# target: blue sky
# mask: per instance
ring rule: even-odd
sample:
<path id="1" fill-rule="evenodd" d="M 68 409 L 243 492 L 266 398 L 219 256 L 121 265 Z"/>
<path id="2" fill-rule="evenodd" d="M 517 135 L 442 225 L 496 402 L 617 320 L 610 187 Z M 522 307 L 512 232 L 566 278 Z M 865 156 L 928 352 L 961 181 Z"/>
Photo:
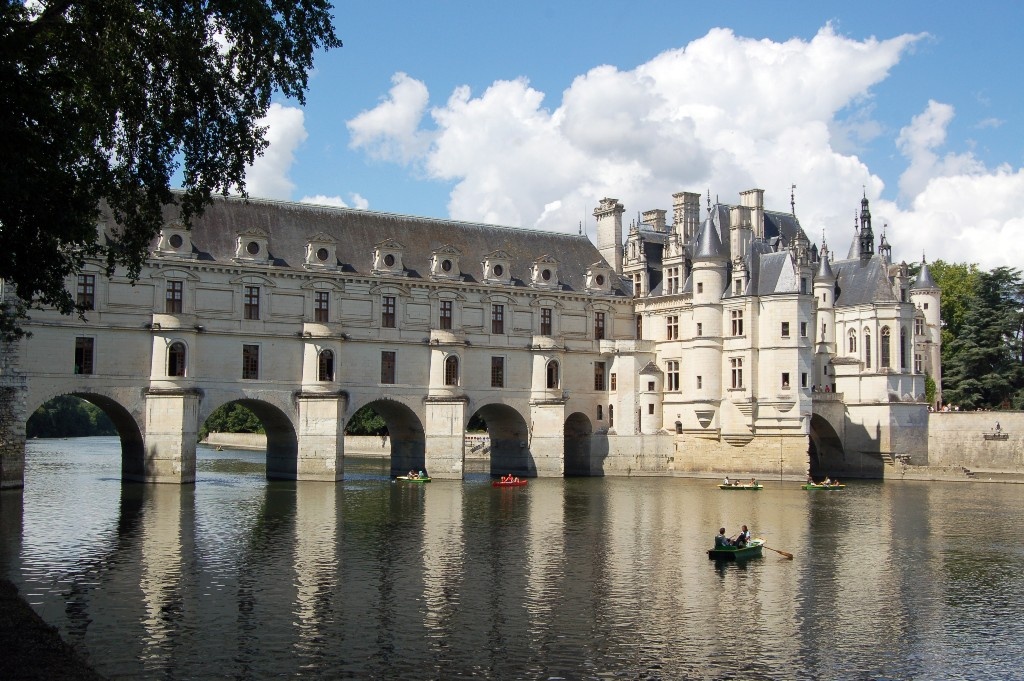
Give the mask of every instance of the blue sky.
<path id="1" fill-rule="evenodd" d="M 1024 3 L 954 2 L 573 2 L 380 2 L 335 4 L 336 26 L 345 47 L 317 57 L 305 107 L 281 100 L 268 114 L 270 149 L 247 176 L 251 195 L 575 233 L 582 221 L 593 237 L 593 209 L 604 195 L 618 198 L 626 207 L 626 221 L 651 208 L 671 209 L 671 193 L 687 189 L 735 203 L 743 189 L 764 188 L 769 209 L 789 210 L 791 185 L 795 184 L 796 212 L 811 239 L 845 255 L 862 192 L 871 200 L 876 234 L 884 227 L 897 260 L 975 261 L 984 267 L 1024 263 L 1024 156 L 1021 27 Z"/>

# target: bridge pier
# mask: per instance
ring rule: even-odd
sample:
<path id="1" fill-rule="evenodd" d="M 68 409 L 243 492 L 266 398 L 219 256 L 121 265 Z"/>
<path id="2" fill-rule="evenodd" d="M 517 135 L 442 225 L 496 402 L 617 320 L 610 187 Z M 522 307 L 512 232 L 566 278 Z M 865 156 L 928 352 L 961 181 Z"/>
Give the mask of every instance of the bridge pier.
<path id="1" fill-rule="evenodd" d="M 529 447 L 536 470 L 536 477 L 562 477 L 564 473 L 564 449 L 565 441 L 564 434 L 566 414 L 566 404 L 564 399 L 557 400 L 532 401 L 530 405 L 530 438 Z"/>
<path id="2" fill-rule="evenodd" d="M 196 466 L 196 447 L 198 439 L 198 418 L 201 392 L 195 389 L 149 389 L 146 394 L 146 425 L 144 454 L 142 462 L 123 461 L 122 479 L 145 482 L 186 484 L 195 482 Z"/>
<path id="3" fill-rule="evenodd" d="M 447 398 L 439 397 L 428 397 L 425 406 L 425 464 L 430 475 L 442 479 L 462 479 L 464 475 L 465 420 L 466 400 L 462 397 Z"/>
<path id="4" fill-rule="evenodd" d="M 348 401 L 347 393 L 302 393 L 297 396 L 298 416 L 298 447 L 295 480 L 339 481 L 343 479 L 344 445 L 344 432 L 347 422 L 345 417 Z"/>

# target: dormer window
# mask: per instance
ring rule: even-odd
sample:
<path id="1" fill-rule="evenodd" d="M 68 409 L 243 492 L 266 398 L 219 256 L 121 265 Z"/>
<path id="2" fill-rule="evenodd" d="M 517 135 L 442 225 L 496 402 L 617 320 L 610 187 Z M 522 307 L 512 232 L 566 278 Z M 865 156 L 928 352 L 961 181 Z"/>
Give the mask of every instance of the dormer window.
<path id="1" fill-rule="evenodd" d="M 558 261 L 549 255 L 544 255 L 534 261 L 531 271 L 531 286 L 538 288 L 556 289 L 559 288 L 558 273 Z"/>
<path id="2" fill-rule="evenodd" d="M 155 256 L 194 259 L 195 255 L 192 251 L 192 245 L 189 231 L 180 222 L 166 226 L 161 230 L 157 246 L 154 252 Z"/>
<path id="3" fill-rule="evenodd" d="M 595 263 L 588 267 L 586 274 L 586 287 L 588 292 L 597 293 L 610 293 L 611 270 L 602 263 Z"/>
<path id="4" fill-rule="evenodd" d="M 307 240 L 305 253 L 304 266 L 308 268 L 337 270 L 336 242 L 332 236 L 320 233 Z"/>
<path id="5" fill-rule="evenodd" d="M 373 258 L 373 275 L 406 276 L 403 260 L 405 246 L 394 239 L 387 239 L 374 245 Z"/>
<path id="6" fill-rule="evenodd" d="M 430 262 L 430 276 L 434 279 L 461 280 L 461 269 L 459 259 L 462 253 L 458 249 L 451 245 L 447 245 L 432 252 Z"/>
<path id="7" fill-rule="evenodd" d="M 253 263 L 266 263 L 270 261 L 269 244 L 269 236 L 261 230 L 254 229 L 238 234 L 236 238 L 235 260 Z"/>
<path id="8" fill-rule="evenodd" d="M 511 260 L 511 256 L 506 252 L 502 250 L 497 250 L 485 255 L 482 264 L 483 275 L 485 283 L 499 284 L 503 284 L 507 285 L 511 284 L 511 274 L 510 270 Z"/>

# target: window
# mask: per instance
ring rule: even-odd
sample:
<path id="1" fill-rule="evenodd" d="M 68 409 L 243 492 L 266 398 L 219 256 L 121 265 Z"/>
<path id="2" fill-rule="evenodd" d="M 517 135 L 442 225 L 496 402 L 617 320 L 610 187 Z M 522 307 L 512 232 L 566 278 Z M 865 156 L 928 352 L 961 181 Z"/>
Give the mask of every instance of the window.
<path id="1" fill-rule="evenodd" d="M 900 298 L 901 302 L 906 302 L 907 300 L 907 292 L 905 288 L 901 288 L 900 291 Z"/>
<path id="2" fill-rule="evenodd" d="M 396 351 L 381 351 L 381 374 L 380 383 L 385 384 L 394 384 L 396 381 Z"/>
<path id="3" fill-rule="evenodd" d="M 924 320 L 920 318 L 916 318 L 914 323 L 915 325 L 915 332 L 914 330 L 915 335 L 920 336 L 924 335 Z"/>
<path id="4" fill-rule="evenodd" d="M 790 326 L 789 322 L 781 322 L 781 336 L 784 338 L 790 338 Z"/>
<path id="5" fill-rule="evenodd" d="M 922 373 L 923 363 L 923 359 L 921 354 L 915 352 L 914 359 L 914 372 L 918 374 Z"/>
<path id="6" fill-rule="evenodd" d="M 331 350 L 325 349 L 320 352 L 318 356 L 318 381 L 334 381 L 334 354 Z"/>
<path id="7" fill-rule="evenodd" d="M 870 369 L 872 367 L 871 350 L 871 341 L 870 336 L 867 330 L 865 330 L 863 343 L 865 367 Z"/>
<path id="8" fill-rule="evenodd" d="M 546 369 L 546 384 L 548 389 L 555 389 L 559 388 L 559 365 L 557 361 L 553 360 L 548 362 Z"/>
<path id="9" fill-rule="evenodd" d="M 639 340 L 643 338 L 643 323 L 641 315 L 636 315 L 635 322 L 635 338 Z"/>
<path id="10" fill-rule="evenodd" d="M 244 288 L 244 311 L 243 318 L 247 320 L 260 320 L 260 288 L 257 286 L 246 285 Z"/>
<path id="11" fill-rule="evenodd" d="M 613 405 L 608 405 L 608 414 L 609 428 L 614 427 L 614 409 Z"/>
<path id="12" fill-rule="evenodd" d="M 731 387 L 734 389 L 743 389 L 743 362 L 742 358 L 730 358 L 731 374 Z"/>
<path id="13" fill-rule="evenodd" d="M 457 356 L 453 355 L 449 355 L 445 360 L 444 365 L 444 384 L 448 386 L 457 386 L 459 383 L 459 360 Z"/>
<path id="14" fill-rule="evenodd" d="M 808 281 L 806 277 L 801 277 L 800 282 L 800 294 L 808 294 Z"/>
<path id="15" fill-rule="evenodd" d="M 605 376 L 606 366 L 605 362 L 594 362 L 594 391 L 601 391 L 605 390 Z"/>
<path id="16" fill-rule="evenodd" d="M 807 332 L 808 326 L 807 322 L 800 322 L 800 335 L 803 339 L 807 337 Z"/>
<path id="17" fill-rule="evenodd" d="M 703 289 L 704 287 L 703 282 L 698 282 L 697 285 L 697 293 L 703 293 Z"/>
<path id="18" fill-rule="evenodd" d="M 733 294 L 739 296 L 737 295 L 742 295 L 743 291 L 743 283 L 742 279 L 735 279 L 734 281 Z"/>
<path id="19" fill-rule="evenodd" d="M 77 337 L 75 341 L 75 353 L 74 357 L 75 367 L 75 374 L 94 374 L 94 339 L 90 337 Z"/>
<path id="20" fill-rule="evenodd" d="M 605 338 L 605 312 L 596 312 L 594 319 L 594 339 L 600 340 Z"/>
<path id="21" fill-rule="evenodd" d="M 790 374 L 787 372 L 783 372 L 781 375 L 781 387 L 784 389 L 790 389 Z"/>
<path id="22" fill-rule="evenodd" d="M 702 388 L 702 376 L 698 375 L 697 377 L 696 375 L 696 388 L 699 390 L 703 389 Z"/>
<path id="23" fill-rule="evenodd" d="M 385 328 L 395 328 L 397 320 L 396 307 L 396 296 L 382 296 L 382 307 L 381 326 Z"/>
<path id="24" fill-rule="evenodd" d="M 699 337 L 703 335 L 703 324 L 699 322 L 696 325 L 696 335 Z"/>
<path id="25" fill-rule="evenodd" d="M 808 386 L 808 375 L 806 372 L 802 372 L 801 375 L 801 387 L 803 388 L 807 388 Z"/>
<path id="26" fill-rule="evenodd" d="M 167 375 L 170 377 L 184 377 L 186 366 L 186 348 L 184 342 L 176 341 L 171 344 L 168 349 L 168 356 Z"/>
<path id="27" fill-rule="evenodd" d="M 653 403 L 648 405 L 648 413 L 649 415 L 653 415 L 655 406 Z"/>
<path id="28" fill-rule="evenodd" d="M 318 323 L 327 323 L 329 320 L 329 305 L 330 295 L 329 291 L 318 291 L 315 292 L 314 303 L 314 321 Z"/>
<path id="29" fill-rule="evenodd" d="M 549 336 L 553 335 L 553 321 L 552 308 L 541 308 L 540 335 Z"/>
<path id="30" fill-rule="evenodd" d="M 259 378 L 259 345 L 244 344 L 242 350 L 242 379 L 248 379 L 255 380 Z"/>
<path id="31" fill-rule="evenodd" d="M 179 314 L 183 312 L 183 292 L 184 282 L 180 280 L 168 280 L 166 283 L 165 300 L 165 314 Z"/>
<path id="32" fill-rule="evenodd" d="M 667 381 L 666 390 L 671 391 L 678 391 L 680 388 L 679 379 L 680 381 L 679 361 L 671 360 L 666 363 L 666 377 Z"/>
<path id="33" fill-rule="evenodd" d="M 907 336 L 906 327 L 901 328 L 900 337 L 900 369 L 904 371 L 907 367 Z"/>
<path id="34" fill-rule="evenodd" d="M 891 334 L 888 326 L 882 328 L 880 336 L 880 368 L 890 368 L 891 362 Z"/>
<path id="35" fill-rule="evenodd" d="M 682 425 L 681 421 L 676 421 L 675 424 L 675 433 L 678 434 L 682 434 Z"/>
<path id="36" fill-rule="evenodd" d="M 821 341 L 823 342 L 827 341 L 827 324 L 823 321 L 821 328 Z"/>
<path id="37" fill-rule="evenodd" d="M 926 310 L 929 308 L 929 304 L 926 302 L 924 303 L 923 304 L 923 309 Z"/>
<path id="38" fill-rule="evenodd" d="M 848 336 L 848 352 L 851 354 L 855 354 L 857 350 L 857 342 L 856 335 L 855 331 L 851 330 Z"/>
<path id="39" fill-rule="evenodd" d="M 647 385 L 648 387 L 648 392 L 653 392 L 655 389 L 655 382 L 653 381 L 649 381 Z"/>
<path id="40" fill-rule="evenodd" d="M 602 405 L 598 404 L 596 408 L 596 419 L 600 421 L 601 420 L 603 420 L 603 409 Z"/>
<path id="41" fill-rule="evenodd" d="M 679 317 L 676 315 L 671 315 L 667 317 L 666 325 L 667 339 L 671 340 L 679 338 Z"/>
<path id="42" fill-rule="evenodd" d="M 496 305 L 492 305 L 492 325 L 491 332 L 494 334 L 500 334 L 504 333 L 504 305 Z"/>
<path id="43" fill-rule="evenodd" d="M 743 336 L 743 312 L 740 310 L 735 310 L 731 312 L 732 336 Z"/>
<path id="44" fill-rule="evenodd" d="M 453 311 L 454 303 L 450 300 L 441 300 L 439 303 L 439 328 L 443 330 L 451 330 L 453 327 Z"/>
<path id="45" fill-rule="evenodd" d="M 76 302 L 77 306 L 88 311 L 94 309 L 95 303 L 95 275 L 89 274 L 78 274 Z"/>
<path id="46" fill-rule="evenodd" d="M 610 390 L 614 391 L 617 390 L 617 373 L 613 372 L 610 375 Z"/>
<path id="47" fill-rule="evenodd" d="M 505 357 L 492 357 L 491 362 L 491 387 L 501 388 L 505 386 Z"/>

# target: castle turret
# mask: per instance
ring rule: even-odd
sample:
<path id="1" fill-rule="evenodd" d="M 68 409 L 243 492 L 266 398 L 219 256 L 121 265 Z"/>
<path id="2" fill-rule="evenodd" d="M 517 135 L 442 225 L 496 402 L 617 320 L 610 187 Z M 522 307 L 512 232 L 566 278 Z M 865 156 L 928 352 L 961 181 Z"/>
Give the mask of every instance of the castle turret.
<path id="1" fill-rule="evenodd" d="M 871 224 L 871 216 L 869 208 L 869 202 L 865 195 L 862 199 L 861 204 L 859 242 L 859 256 L 861 260 L 868 260 L 873 256 L 874 252 L 873 230 Z"/>
<path id="2" fill-rule="evenodd" d="M 919 273 L 910 288 L 910 298 L 918 310 L 915 314 L 914 357 L 915 370 L 921 364 L 921 370 L 934 380 L 936 388 L 934 407 L 939 408 L 942 403 L 941 376 L 941 291 L 931 275 L 929 267 L 923 257 Z"/>
<path id="3" fill-rule="evenodd" d="M 612 266 L 617 274 L 621 274 L 622 270 L 623 247 L 622 228 L 622 216 L 624 212 L 624 207 L 616 198 L 602 198 L 599 205 L 593 212 L 597 222 L 597 246 L 602 256 L 608 264 Z"/>
<path id="4" fill-rule="evenodd" d="M 833 380 L 829 374 L 831 359 L 836 353 L 835 318 L 834 301 L 836 277 L 831 267 L 828 249 L 823 243 L 820 259 L 813 280 L 813 291 L 815 296 L 817 310 L 816 319 L 818 327 L 816 331 L 814 385 L 826 386 L 832 384 Z"/>
<path id="5" fill-rule="evenodd" d="M 708 413 L 715 413 L 714 406 L 722 399 L 722 375 L 721 370 L 723 343 L 723 325 L 722 296 L 726 283 L 728 261 L 718 233 L 710 215 L 701 225 L 693 253 L 692 287 L 693 297 L 693 319 L 695 325 L 691 331 L 691 360 L 687 362 L 688 371 L 682 387 L 684 396 L 696 402 L 708 402 Z"/>

